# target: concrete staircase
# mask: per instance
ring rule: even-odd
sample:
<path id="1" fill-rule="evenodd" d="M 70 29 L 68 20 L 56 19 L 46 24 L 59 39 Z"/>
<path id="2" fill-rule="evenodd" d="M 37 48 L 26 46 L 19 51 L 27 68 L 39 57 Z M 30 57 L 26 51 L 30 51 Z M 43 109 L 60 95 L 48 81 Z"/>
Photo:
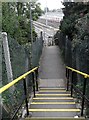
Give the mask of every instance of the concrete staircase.
<path id="1" fill-rule="evenodd" d="M 83 120 L 85 119 L 77 116 L 80 116 L 80 109 L 77 108 L 73 98 L 71 97 L 70 92 L 67 92 L 65 88 L 66 84 L 65 71 L 65 67 L 63 62 L 62 61 L 61 57 L 61 53 L 58 46 L 52 46 L 48 47 L 44 47 L 40 63 L 39 74 L 39 91 L 36 95 L 36 97 L 32 100 L 29 111 L 30 112 L 32 113 L 32 116 L 25 119 L 28 120 L 76 120 Z"/>
<path id="2" fill-rule="evenodd" d="M 45 88 L 40 88 L 38 93 L 37 93 L 35 98 L 33 98 L 33 99 L 30 106 L 29 112 L 33 113 L 32 114 L 32 116 L 25 119 L 26 120 L 76 120 L 74 119 L 79 120 L 84 120 L 84 118 L 78 117 L 80 113 L 80 109 L 76 108 L 76 104 L 73 99 L 70 95 L 71 94 L 64 89 L 66 88 L 57 88 L 49 87 L 47 88 L 43 87 Z"/>

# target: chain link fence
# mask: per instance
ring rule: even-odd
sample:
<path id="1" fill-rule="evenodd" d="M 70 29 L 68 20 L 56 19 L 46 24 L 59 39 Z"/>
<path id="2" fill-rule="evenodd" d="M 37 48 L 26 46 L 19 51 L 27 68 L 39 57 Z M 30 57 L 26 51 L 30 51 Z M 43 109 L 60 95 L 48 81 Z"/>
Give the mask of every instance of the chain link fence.
<path id="1" fill-rule="evenodd" d="M 63 59 L 66 65 L 67 66 L 71 67 L 75 69 L 83 72 L 89 74 L 89 41 L 88 37 L 85 39 L 87 40 L 85 40 L 80 43 L 76 43 L 74 40 L 72 41 L 68 39 L 68 35 L 67 37 L 64 33 L 60 32 L 57 32 L 55 36 L 54 35 L 55 40 L 55 44 L 59 46 L 60 48 Z M 74 83 L 77 88 L 82 92 L 83 90 L 84 77 L 76 73 L 74 75 Z M 89 117 L 89 101 L 87 101 L 86 99 L 85 105 L 85 109 L 84 113 L 86 114 L 84 115 Z M 89 79 L 87 78 L 86 94 L 86 98 L 89 100 Z M 79 98 L 77 99 L 80 105 L 81 105 L 81 100 L 80 93 L 79 95 L 76 91 L 75 93 L 75 97 Z M 77 40 L 76 40 L 77 42 L 79 41 Z"/>
<path id="2" fill-rule="evenodd" d="M 33 42 L 32 46 L 31 43 L 26 44 L 28 45 L 22 45 L 24 46 L 19 45 L 16 40 L 11 38 L 8 35 L 8 41 L 10 53 L 10 57 L 11 63 L 13 74 L 13 79 L 15 79 L 23 74 L 28 71 L 37 66 L 39 66 L 39 62 L 42 51 L 43 44 L 42 35 L 39 39 L 38 37 L 35 42 Z M 2 108 L 2 119 L 5 120 L 10 120 L 13 116 L 15 114 L 16 110 L 22 106 L 24 107 L 24 100 L 25 96 L 24 95 L 24 91 L 23 80 L 14 85 L 14 88 L 12 87 L 4 92 L 2 94 L 2 104 L 0 105 Z M 6 85 L 7 83 L 8 85 L 8 80 L 6 66 L 5 62 L 3 46 L 2 49 L 2 65 L 3 63 L 2 68 L 2 86 Z M 28 98 L 32 97 L 31 96 L 32 91 L 33 91 L 32 77 L 30 74 L 26 79 L 27 87 L 28 92 L 27 90 L 27 92 L 29 97 Z M 15 119 L 19 119 L 17 118 L 20 117 L 22 113 L 21 109 L 18 113 Z"/>

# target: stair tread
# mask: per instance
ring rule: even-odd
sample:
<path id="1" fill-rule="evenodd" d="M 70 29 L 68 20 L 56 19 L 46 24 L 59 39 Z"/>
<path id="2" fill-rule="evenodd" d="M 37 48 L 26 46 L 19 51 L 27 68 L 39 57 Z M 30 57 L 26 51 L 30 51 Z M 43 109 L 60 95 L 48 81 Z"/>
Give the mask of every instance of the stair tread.
<path id="1" fill-rule="evenodd" d="M 74 102 L 74 100 L 72 99 L 66 99 L 68 100 L 62 99 L 35 99 L 31 102 Z"/>
<path id="2" fill-rule="evenodd" d="M 59 112 L 64 112 L 62 111 L 69 112 L 80 112 L 80 109 L 74 108 L 76 109 L 71 108 L 73 109 L 69 108 L 71 109 L 52 109 L 50 108 L 46 109 L 42 108 L 44 109 L 29 109 L 29 111 L 34 112 L 34 111 L 41 112 L 56 112 L 54 111 Z"/>
<path id="3" fill-rule="evenodd" d="M 39 90 L 39 92 L 66 92 L 66 90 L 60 89 L 56 90 L 58 89 L 50 89 L 46 90 L 42 89 L 44 90 Z"/>
<path id="4" fill-rule="evenodd" d="M 74 102 L 74 99 L 71 97 L 35 97 L 37 98 L 33 98 L 32 102 Z"/>
<path id="5" fill-rule="evenodd" d="M 37 98 L 33 98 L 33 100 L 36 99 L 45 99 L 43 100 L 47 99 L 45 100 L 49 99 L 47 100 L 54 99 L 63 99 L 61 100 L 66 99 L 74 100 L 73 99 L 72 97 L 44 97 L 46 98 L 40 97 L 35 97 Z"/>
<path id="6" fill-rule="evenodd" d="M 43 89 L 46 90 L 66 90 L 66 88 L 62 87 L 64 88 L 54 87 L 41 87 L 38 89 L 43 90 Z"/>
<path id="7" fill-rule="evenodd" d="M 46 92 L 48 91 L 42 92 L 43 91 L 40 92 L 39 90 L 39 94 L 67 94 L 68 93 L 69 95 L 69 92 L 63 91 L 52 91 Z"/>
<path id="8" fill-rule="evenodd" d="M 79 120 L 85 120 L 85 118 L 81 117 L 77 118 L 71 117 L 33 117 L 29 118 L 29 117 L 24 120 L 76 120 L 74 119 Z"/>
<path id="9" fill-rule="evenodd" d="M 76 103 L 74 101 L 73 97 L 70 96 L 72 95 L 68 92 L 67 92 L 65 88 L 55 88 L 49 87 L 51 88 L 44 87 L 46 88 L 40 88 L 38 93 L 36 93 L 36 97 L 34 98 L 33 99 L 30 105 L 29 113 L 30 112 L 32 113 L 32 117 L 34 117 L 33 120 L 36 116 L 37 119 L 37 117 L 43 120 L 43 118 L 44 118 L 48 119 L 47 118 L 51 120 L 52 117 L 53 118 L 54 116 L 54 120 L 55 120 L 55 118 L 62 120 L 59 118 L 63 117 L 61 118 L 65 117 L 69 117 L 67 118 L 71 117 L 73 118 L 75 116 L 80 114 L 80 109 L 77 109 L 76 107 Z M 50 119 L 50 115 L 51 117 Z"/>
<path id="10" fill-rule="evenodd" d="M 62 94 L 42 94 L 38 93 L 38 94 L 35 95 L 38 96 L 66 96 L 66 95 L 70 96 L 72 94 L 66 94 L 68 93 Z"/>
<path id="11" fill-rule="evenodd" d="M 33 102 L 30 104 L 65 104 L 63 105 L 68 104 L 68 105 L 71 104 L 75 104 L 75 102 Z"/>
<path id="12" fill-rule="evenodd" d="M 63 111 L 52 111 L 52 108 L 51 110 L 50 108 L 51 111 L 40 111 L 36 110 L 38 111 L 34 111 L 28 110 L 32 113 L 32 117 L 51 117 L 49 116 L 54 117 L 73 117 L 78 115 L 80 113 L 77 111 L 67 111 L 69 110 Z"/>
<path id="13" fill-rule="evenodd" d="M 75 108 L 76 110 L 76 106 L 72 104 L 70 105 L 62 105 L 64 104 L 60 105 L 62 104 L 59 105 L 55 104 L 57 105 L 53 105 L 49 104 L 51 105 L 45 104 L 47 105 L 31 105 L 31 109 L 32 108 L 36 109 L 34 108 L 38 109 L 36 108 L 40 109 L 38 108 L 43 109 L 47 109 L 45 108 L 50 109 L 48 108 L 53 109 L 57 109 L 61 108 L 62 109 L 67 109 L 65 108 L 69 109 L 67 108 L 74 109 Z"/>

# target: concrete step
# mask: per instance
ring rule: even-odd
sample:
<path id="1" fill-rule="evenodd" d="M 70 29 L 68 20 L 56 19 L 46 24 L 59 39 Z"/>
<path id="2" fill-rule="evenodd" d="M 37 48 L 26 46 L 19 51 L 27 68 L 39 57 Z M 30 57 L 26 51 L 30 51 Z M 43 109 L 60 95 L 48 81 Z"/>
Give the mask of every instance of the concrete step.
<path id="1" fill-rule="evenodd" d="M 50 69 L 48 68 L 48 73 L 47 70 L 45 72 L 44 71 L 42 76 L 44 76 L 47 75 L 46 78 L 43 77 L 43 78 L 40 79 L 39 82 L 40 84 L 39 84 L 39 87 L 63 87 L 64 88 L 64 79 L 56 79 L 57 76 L 59 76 L 59 74 L 57 73 L 58 70 L 57 70 L 57 65 L 55 69 Z M 47 66 L 51 67 L 52 65 L 49 65 L 49 64 Z M 53 64 L 54 66 L 53 68 L 55 67 L 54 63 Z M 52 75 L 53 75 L 53 78 L 52 78 Z M 48 76 L 50 76 L 49 78 Z M 55 64 L 56 64 L 56 63 Z M 56 72 L 56 73 L 55 72 Z"/>
<path id="2" fill-rule="evenodd" d="M 40 87 L 39 90 L 67 90 L 63 87 L 55 87 L 57 88 L 53 87 Z"/>
<path id="3" fill-rule="evenodd" d="M 64 90 L 66 89 L 51 89 L 53 88 L 49 89 L 48 88 L 46 89 L 41 89 L 39 90 L 39 94 L 69 94 L 71 92 Z"/>
<path id="4" fill-rule="evenodd" d="M 39 91 L 39 94 L 71 94 L 69 92 L 63 91 Z"/>
<path id="5" fill-rule="evenodd" d="M 33 102 L 74 102 L 74 101 L 72 97 L 45 97 L 47 98 L 39 97 L 35 97 L 37 98 L 33 98 Z"/>
<path id="6" fill-rule="evenodd" d="M 40 89 L 39 92 L 66 92 L 66 90 L 62 89 L 56 90 L 58 89 L 47 89 L 49 90 L 45 89 L 47 90 L 43 89 L 44 90 Z"/>
<path id="7" fill-rule="evenodd" d="M 32 99 L 34 100 L 31 102 L 29 112 L 33 113 L 32 114 L 32 117 L 30 117 L 36 120 L 35 118 L 39 118 L 37 119 L 42 120 L 40 119 L 44 120 L 45 118 L 51 120 L 53 118 L 55 119 L 53 120 L 57 120 L 54 118 L 60 119 L 58 120 L 63 120 L 59 118 L 64 118 L 66 120 L 65 118 L 69 118 L 70 117 L 74 118 L 74 116 L 79 116 L 80 114 L 80 109 L 78 109 L 77 110 L 76 105 L 73 99 L 70 94 L 71 93 L 66 92 L 65 88 L 55 88 L 49 87 L 51 88 L 44 87 L 46 88 L 41 88 L 39 89 L 39 93 L 36 93 L 36 97 Z"/>
<path id="8" fill-rule="evenodd" d="M 38 93 L 37 95 L 36 93 L 36 97 L 70 97 L 72 95 L 68 93 L 62 94 L 57 94 L 59 93 L 55 94 L 42 94 Z"/>
<path id="9" fill-rule="evenodd" d="M 35 102 L 31 103 L 30 107 L 31 105 L 31 109 L 32 108 L 36 109 L 34 108 L 39 109 L 39 108 L 44 109 L 48 108 L 53 109 L 58 109 L 59 108 L 63 109 L 70 108 L 74 108 L 72 109 L 76 108 L 76 106 L 74 102 L 67 102 L 59 103 L 53 102 L 55 103 L 51 102 L 48 102 L 50 103 L 46 102 L 42 104 L 42 101 L 40 104 L 40 101 L 38 105 L 38 103 L 33 103 Z"/>
<path id="10" fill-rule="evenodd" d="M 80 114 L 80 110 L 78 109 L 53 109 L 49 108 L 51 109 L 29 109 L 29 112 L 32 112 L 32 117 L 71 117 L 78 116 Z"/>
<path id="11" fill-rule="evenodd" d="M 78 118 L 68 117 L 59 117 L 61 118 L 57 117 L 33 117 L 29 118 L 29 117 L 24 120 L 84 120 L 86 119 L 82 117 Z"/>
<path id="12" fill-rule="evenodd" d="M 53 96 L 55 97 L 58 96 L 56 97 L 61 96 L 59 97 L 64 96 L 70 96 L 70 93 L 69 92 L 64 89 L 66 88 L 40 88 L 39 93 L 35 95 L 38 96 L 43 96 L 41 97 L 45 96 L 43 97 L 51 96 L 49 97 Z"/>

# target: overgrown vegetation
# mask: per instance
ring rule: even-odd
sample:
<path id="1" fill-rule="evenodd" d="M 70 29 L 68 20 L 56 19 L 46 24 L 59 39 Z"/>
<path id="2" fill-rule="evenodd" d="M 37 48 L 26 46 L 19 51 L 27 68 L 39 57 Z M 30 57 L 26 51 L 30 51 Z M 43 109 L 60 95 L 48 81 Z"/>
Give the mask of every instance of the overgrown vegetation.
<path id="1" fill-rule="evenodd" d="M 27 3 L 21 2 L 2 2 L 2 30 L 3 32 L 7 32 L 8 41 L 10 53 L 10 57 L 12 68 L 13 75 L 13 79 L 17 78 L 18 77 L 34 67 L 38 66 L 43 44 L 42 37 L 38 38 L 37 39 L 37 34 L 35 31 L 34 27 L 32 27 L 32 31 L 33 41 L 31 45 L 31 43 L 30 18 L 30 3 L 26 2 Z M 3 109 L 2 110 L 2 114 L 3 120 L 11 119 L 14 114 L 19 106 L 20 106 L 24 98 L 24 92 L 23 81 L 21 81 L 17 83 L 19 84 L 14 85 L 14 91 L 12 87 L 6 91 L 2 94 L 2 106 L 0 103 L 0 105 Z M 37 20 L 42 13 L 42 11 L 40 7 L 40 4 L 36 2 L 38 0 L 35 0 L 34 3 L 31 3 L 32 20 Z M 5 64 L 4 51 L 2 47 L 2 86 L 6 85 L 8 82 L 9 81 L 7 75 L 6 66 Z M 30 75 L 26 80 L 28 93 L 32 92 L 32 76 Z M 21 114 L 17 114 L 15 119 L 19 119 L 20 115 L 22 114 L 22 111 L 20 111 Z M 30 95 L 29 96 L 30 98 Z"/>
<path id="2" fill-rule="evenodd" d="M 56 38 L 56 45 L 57 43 L 61 49 L 64 60 L 66 64 L 67 65 L 74 68 L 86 73 L 89 74 L 89 2 L 65 2 L 62 4 L 66 7 L 63 9 L 64 16 L 62 21 L 61 22 L 60 27 L 59 27 L 61 31 L 56 33 L 55 37 L 55 39 L 57 36 L 58 40 Z M 75 76 L 76 80 L 75 84 L 79 89 L 83 88 L 83 81 L 84 79 L 79 75 L 77 75 Z M 87 81 L 86 94 L 87 98 L 89 98 L 89 93 L 88 95 L 89 87 L 89 78 Z M 86 104 L 87 109 L 86 110 L 86 116 L 89 116 L 88 104 L 87 106 Z"/>
<path id="3" fill-rule="evenodd" d="M 40 4 L 35 2 L 32 3 L 16 2 L 3 2 L 2 5 L 2 31 L 4 31 L 13 38 L 18 41 L 19 44 L 25 44 L 29 42 L 31 42 L 30 35 L 31 34 L 30 31 L 30 4 L 31 4 L 32 12 L 32 20 L 37 20 L 40 15 L 42 14 L 42 10 L 40 8 Z M 34 37 L 32 38 L 34 38 L 33 41 L 35 41 L 35 39 L 37 36 L 36 32 L 35 32 L 34 28 L 32 28 L 32 32 Z"/>

